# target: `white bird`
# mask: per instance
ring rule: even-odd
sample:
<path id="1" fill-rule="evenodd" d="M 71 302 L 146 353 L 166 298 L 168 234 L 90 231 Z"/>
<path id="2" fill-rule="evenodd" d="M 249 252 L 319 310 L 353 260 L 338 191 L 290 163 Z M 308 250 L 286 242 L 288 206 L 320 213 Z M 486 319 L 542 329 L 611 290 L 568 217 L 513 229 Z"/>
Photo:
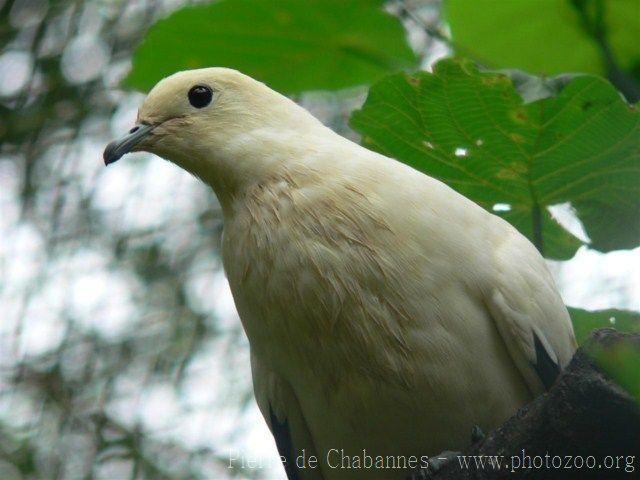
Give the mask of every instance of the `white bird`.
<path id="1" fill-rule="evenodd" d="M 255 398 L 277 442 L 289 479 L 400 479 L 430 456 L 445 450 L 459 450 L 470 443 L 470 432 L 476 424 L 486 431 L 496 427 L 550 385 L 577 348 L 571 322 L 544 261 L 533 245 L 509 224 L 433 178 L 339 136 L 298 105 L 254 79 L 230 69 L 210 68 L 176 73 L 155 85 L 139 110 L 138 123 L 127 136 L 107 146 L 104 156 L 107 165 L 131 150 L 146 150 L 172 161 L 213 187 L 222 207 L 224 219 L 222 258 L 236 306 L 250 343 Z"/>

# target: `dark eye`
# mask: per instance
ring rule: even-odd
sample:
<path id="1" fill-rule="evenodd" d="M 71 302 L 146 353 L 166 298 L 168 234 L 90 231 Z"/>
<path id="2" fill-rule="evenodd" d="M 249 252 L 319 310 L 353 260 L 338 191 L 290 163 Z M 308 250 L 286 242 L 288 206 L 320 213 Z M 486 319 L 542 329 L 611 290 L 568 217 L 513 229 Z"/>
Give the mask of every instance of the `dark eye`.
<path id="1" fill-rule="evenodd" d="M 191 105 L 197 108 L 202 108 L 206 106 L 211 102 L 213 93 L 210 87 L 203 85 L 196 85 L 191 88 L 188 93 L 188 98 Z"/>

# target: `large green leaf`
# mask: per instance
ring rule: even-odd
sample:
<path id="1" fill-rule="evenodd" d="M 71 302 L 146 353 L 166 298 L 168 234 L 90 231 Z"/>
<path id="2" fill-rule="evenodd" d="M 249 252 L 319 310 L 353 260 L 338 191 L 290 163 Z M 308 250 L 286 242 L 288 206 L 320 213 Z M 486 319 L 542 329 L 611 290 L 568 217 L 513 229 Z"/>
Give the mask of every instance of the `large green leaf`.
<path id="1" fill-rule="evenodd" d="M 590 311 L 569 306 L 569 310 L 578 344 L 582 344 L 588 337 L 591 331 L 598 328 L 611 327 L 623 332 L 640 333 L 640 313 L 626 310 L 610 309 L 594 311 Z"/>
<path id="2" fill-rule="evenodd" d="M 447 0 L 445 4 L 445 17 L 450 26 L 454 43 L 460 54 L 471 55 L 494 68 L 508 67 L 519 68 L 541 74 L 551 74 L 569 71 L 588 72 L 606 74 L 601 52 L 596 44 L 585 32 L 575 4 L 582 4 L 592 18 L 594 14 L 594 0 L 579 2 L 568 0 Z M 609 43 L 615 56 L 624 70 L 629 70 L 640 61 L 640 2 L 636 0 L 599 0 L 604 8 L 604 21 Z"/>
<path id="3" fill-rule="evenodd" d="M 416 57 L 407 44 L 405 32 L 399 21 L 384 11 L 379 0 L 222 0 L 214 4 L 184 7 L 154 25 L 134 54 L 132 70 L 124 84 L 145 91 L 163 77 L 180 70 L 212 66 L 223 66 L 237 69 L 267 83 L 273 88 L 286 93 L 294 93 L 308 90 L 337 89 L 371 82 L 392 71 L 416 66 Z"/>
<path id="4" fill-rule="evenodd" d="M 604 251 L 635 246 L 640 242 L 640 163 L 640 115 L 635 108 L 628 105 L 608 82 L 596 76 L 563 77 L 542 82 L 533 82 L 517 77 L 518 90 L 506 74 L 479 71 L 473 63 L 459 59 L 445 59 L 434 66 L 434 73 L 395 74 L 372 86 L 363 108 L 353 113 L 350 125 L 363 135 L 362 144 L 402 161 L 445 182 L 463 194 L 505 218 L 536 243 L 534 224 L 541 224 L 544 253 L 548 258 L 563 259 L 571 257 L 581 242 L 552 219 L 547 209 L 551 205 L 572 202 L 592 242 L 590 247 Z M 625 221 L 624 228 L 608 229 Z M 525 103 L 518 88 L 530 103 Z"/>

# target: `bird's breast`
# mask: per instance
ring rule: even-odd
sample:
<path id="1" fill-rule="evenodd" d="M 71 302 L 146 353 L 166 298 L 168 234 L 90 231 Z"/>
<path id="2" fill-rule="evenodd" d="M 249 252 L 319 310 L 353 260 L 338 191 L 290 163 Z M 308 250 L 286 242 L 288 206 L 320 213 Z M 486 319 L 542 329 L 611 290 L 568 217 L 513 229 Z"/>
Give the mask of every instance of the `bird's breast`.
<path id="1" fill-rule="evenodd" d="M 410 383 L 410 372 L 406 372 L 406 356 L 410 355 L 405 336 L 411 325 L 410 315 L 406 311 L 401 278 L 412 268 L 384 255 L 390 249 L 383 243 L 391 241 L 394 234 L 383 219 L 370 208 L 365 198 L 351 184 L 330 188 L 324 185 L 301 187 L 282 180 L 271 184 L 258 186 L 248 194 L 232 220 L 226 224 L 223 251 L 225 268 L 240 316 L 254 352 L 271 361 L 276 369 L 287 369 L 294 363 L 304 365 L 329 377 L 327 384 L 338 383 L 356 371 L 361 375 L 396 380 L 400 383 Z"/>

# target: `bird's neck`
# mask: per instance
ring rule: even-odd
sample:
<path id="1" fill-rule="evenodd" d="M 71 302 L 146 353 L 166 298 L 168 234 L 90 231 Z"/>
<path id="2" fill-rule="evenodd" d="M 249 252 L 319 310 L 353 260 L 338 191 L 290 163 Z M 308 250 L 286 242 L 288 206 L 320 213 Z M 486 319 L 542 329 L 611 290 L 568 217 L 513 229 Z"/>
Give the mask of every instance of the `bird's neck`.
<path id="1" fill-rule="evenodd" d="M 296 171 L 305 170 L 321 153 L 323 146 L 338 136 L 318 122 L 304 125 L 300 128 L 273 127 L 257 128 L 225 139 L 224 147 L 217 150 L 215 158 L 207 160 L 209 168 L 194 172 L 198 176 L 206 183 L 212 187 L 220 202 L 226 219 L 234 214 L 234 210 L 246 195 L 257 186 L 278 181 Z"/>

